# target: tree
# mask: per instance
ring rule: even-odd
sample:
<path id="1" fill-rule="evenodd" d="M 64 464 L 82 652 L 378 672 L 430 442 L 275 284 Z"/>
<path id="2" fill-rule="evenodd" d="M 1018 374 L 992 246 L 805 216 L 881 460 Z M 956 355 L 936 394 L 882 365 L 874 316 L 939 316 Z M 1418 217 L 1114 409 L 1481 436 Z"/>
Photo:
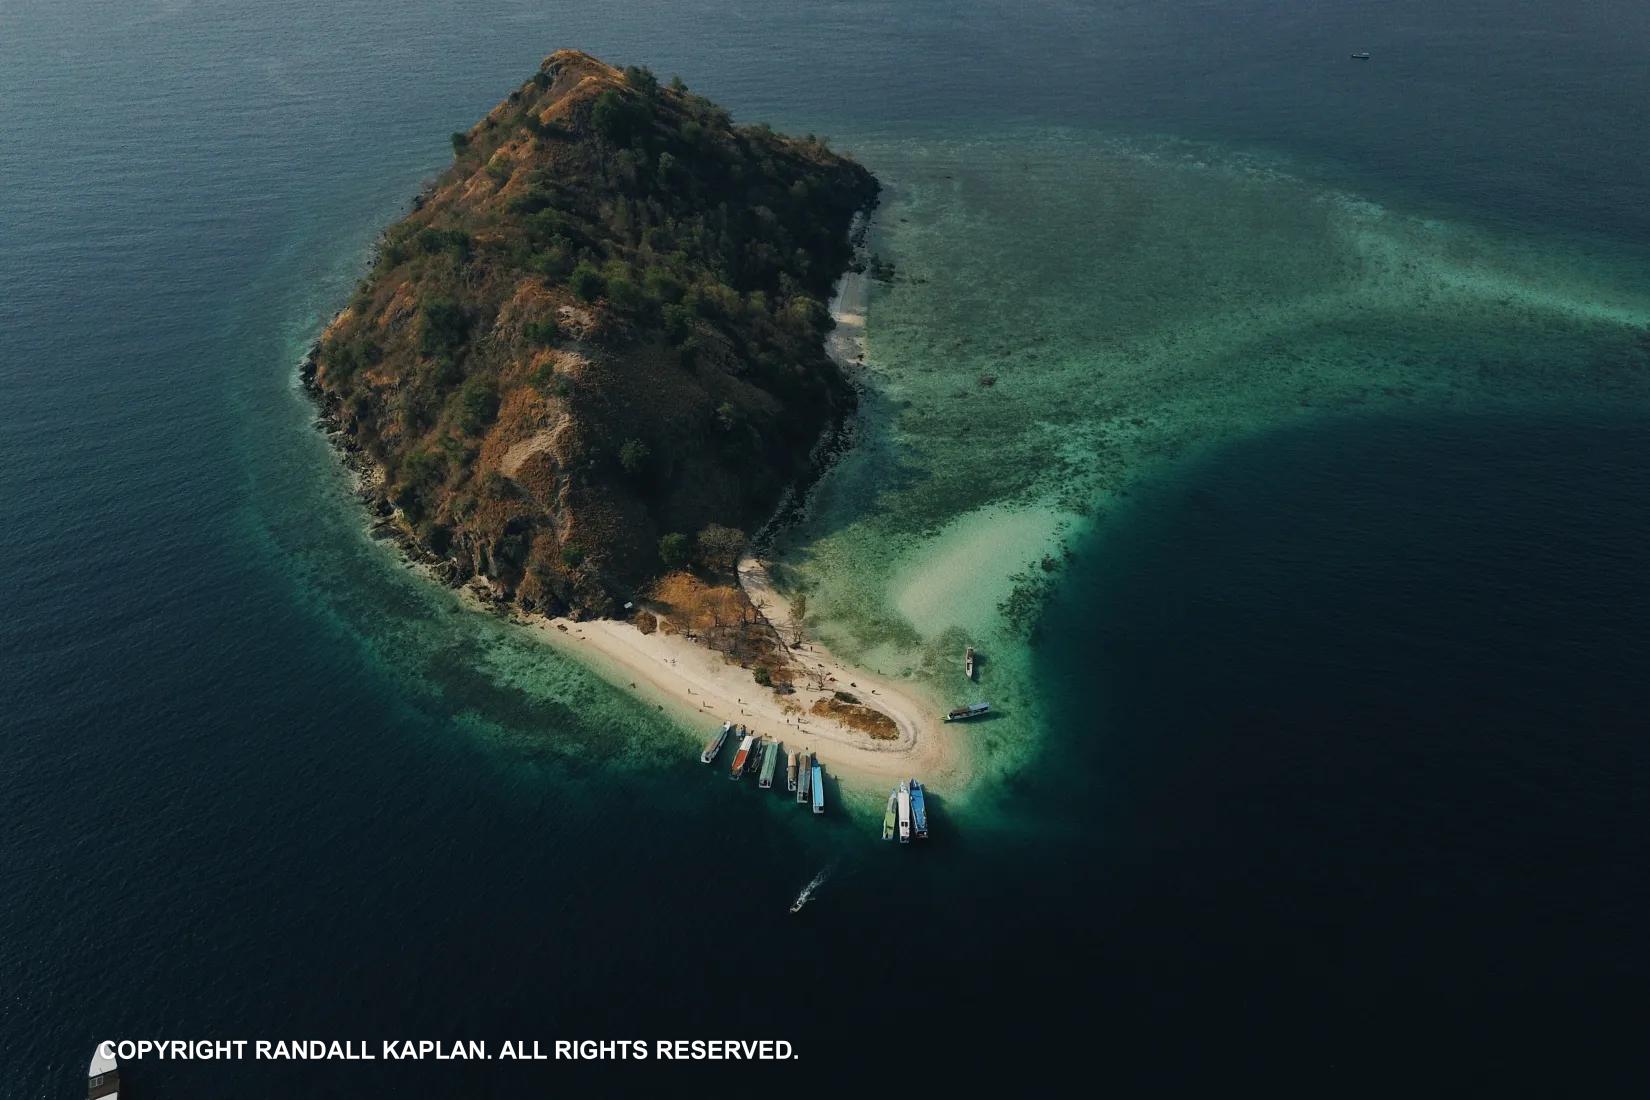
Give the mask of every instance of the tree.
<path id="1" fill-rule="evenodd" d="M 647 298 L 657 303 L 675 303 L 681 298 L 684 289 L 680 280 L 667 270 L 658 266 L 648 267 L 643 279 L 643 289 Z"/>
<path id="2" fill-rule="evenodd" d="M 652 122 L 652 113 L 647 103 L 635 96 L 609 89 L 598 97 L 591 111 L 591 123 L 600 136 L 614 145 L 626 146 Z"/>
<path id="3" fill-rule="evenodd" d="M 624 74 L 627 83 L 645 97 L 652 99 L 657 96 L 659 89 L 659 82 L 651 70 L 644 66 L 633 66 L 626 67 Z"/>
<path id="4" fill-rule="evenodd" d="M 791 617 L 794 630 L 793 644 L 800 645 L 802 640 L 802 628 L 807 612 L 807 598 L 805 594 L 800 593 L 793 598 L 791 605 Z"/>
<path id="5" fill-rule="evenodd" d="M 690 559 L 690 547 L 688 539 L 684 534 L 674 532 L 664 535 L 659 541 L 659 554 L 661 562 L 669 569 L 679 569 L 686 565 Z"/>
<path id="6" fill-rule="evenodd" d="M 450 139 L 455 156 L 463 154 L 467 149 L 469 145 L 469 139 L 467 134 L 463 132 L 453 132 Z"/>
<path id="7" fill-rule="evenodd" d="M 652 451 L 645 442 L 634 438 L 624 442 L 619 451 L 619 462 L 624 471 L 633 476 L 641 474 L 645 470 Z"/>
<path id="8" fill-rule="evenodd" d="M 569 287 L 577 297 L 586 302 L 592 302 L 601 296 L 605 289 L 605 281 L 600 272 L 588 261 L 581 261 L 574 269 L 569 279 Z"/>
<path id="9" fill-rule="evenodd" d="M 603 275 L 607 300 L 614 307 L 621 310 L 633 310 L 641 304 L 642 292 L 632 276 L 631 268 L 622 261 L 614 260 L 604 266 Z"/>
<path id="10" fill-rule="evenodd" d="M 747 542 L 747 536 L 740 530 L 716 524 L 709 524 L 698 533 L 697 541 L 701 560 L 709 567 L 731 571 L 736 565 L 739 557 Z"/>

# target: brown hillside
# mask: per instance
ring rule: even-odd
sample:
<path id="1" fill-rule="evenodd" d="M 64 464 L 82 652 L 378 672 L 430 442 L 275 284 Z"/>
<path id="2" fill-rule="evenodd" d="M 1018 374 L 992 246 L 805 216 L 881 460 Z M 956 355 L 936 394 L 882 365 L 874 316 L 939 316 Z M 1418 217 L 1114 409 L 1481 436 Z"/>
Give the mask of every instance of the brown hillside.
<path id="1" fill-rule="evenodd" d="M 852 390 L 823 351 L 829 289 L 853 260 L 848 235 L 853 213 L 875 202 L 876 182 L 865 170 L 818 142 L 732 124 L 727 113 L 678 83 L 661 87 L 645 69 L 619 70 L 577 51 L 559 51 L 465 135 L 454 134 L 455 162 L 384 238 L 376 264 L 323 337 L 305 372 L 347 447 L 383 472 L 380 506 L 458 583 L 478 574 L 528 609 L 605 614 L 667 567 L 691 563 L 706 527 L 750 530 L 768 517 L 787 487 L 808 476 L 814 445 L 852 406 Z M 703 541 L 719 559 L 726 540 Z"/>

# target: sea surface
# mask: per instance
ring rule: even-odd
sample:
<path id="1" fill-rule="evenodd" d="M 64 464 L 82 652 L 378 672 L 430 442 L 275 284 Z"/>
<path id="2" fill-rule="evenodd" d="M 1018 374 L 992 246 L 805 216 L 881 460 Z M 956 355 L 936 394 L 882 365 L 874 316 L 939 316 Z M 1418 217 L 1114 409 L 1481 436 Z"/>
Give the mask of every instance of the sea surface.
<path id="1" fill-rule="evenodd" d="M 0 1097 L 73 1097 L 99 1038 L 314 1039 L 789 1039 L 801 1061 L 650 1073 L 641 1065 L 141 1062 L 126 1071 L 133 1097 L 498 1096 L 628 1087 L 979 1086 L 995 1075 L 1175 1092 L 1353 1093 L 1381 1081 L 1605 1096 L 1642 1084 L 1650 850 L 1650 573 L 1650 8 L 1634 2 L 1234 0 L 451 3 L 70 0 L 0 7 L 0 814 Z M 561 46 L 681 76 L 743 119 L 829 136 L 885 182 L 872 244 L 897 273 L 872 293 L 859 444 L 823 480 L 778 550 L 821 635 L 848 654 L 949 697 L 988 696 L 1001 716 L 965 729 L 978 780 L 931 796 L 934 839 L 906 850 L 875 841 L 880 795 L 839 790 L 825 819 L 700 767 L 688 730 L 504 623 L 466 609 L 376 545 L 296 382 L 296 362 L 363 271 L 374 237 L 447 160 L 447 142 Z M 967 643 L 986 655 L 977 690 L 956 669 Z"/>

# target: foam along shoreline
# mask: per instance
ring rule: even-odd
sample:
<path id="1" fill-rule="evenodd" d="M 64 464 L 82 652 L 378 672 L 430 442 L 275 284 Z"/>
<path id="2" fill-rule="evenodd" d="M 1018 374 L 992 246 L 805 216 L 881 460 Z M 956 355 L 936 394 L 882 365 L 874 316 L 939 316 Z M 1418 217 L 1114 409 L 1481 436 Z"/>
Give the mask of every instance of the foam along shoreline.
<path id="1" fill-rule="evenodd" d="M 748 670 L 727 662 L 722 655 L 683 637 L 658 631 L 646 635 L 630 623 L 613 620 L 579 621 L 522 617 L 518 620 L 615 683 L 630 686 L 706 736 L 719 723 L 730 720 L 784 741 L 787 750 L 815 752 L 828 772 L 854 786 L 876 791 L 892 780 L 917 776 L 932 788 L 957 790 L 972 779 L 971 759 L 962 733 L 939 720 L 947 706 L 910 683 L 889 679 L 837 659 L 816 640 L 806 640 L 790 654 L 827 686 L 822 691 L 798 685 L 792 695 L 780 696 L 757 684 Z M 841 278 L 830 308 L 837 325 L 827 338 L 827 351 L 845 371 L 858 370 L 863 361 L 868 283 L 865 274 L 849 272 Z M 789 611 L 790 603 L 775 590 L 766 564 L 747 553 L 738 564 L 739 582 L 752 602 L 785 639 L 802 636 Z M 809 710 L 816 701 L 828 698 L 842 690 L 894 720 L 897 737 L 884 741 Z"/>

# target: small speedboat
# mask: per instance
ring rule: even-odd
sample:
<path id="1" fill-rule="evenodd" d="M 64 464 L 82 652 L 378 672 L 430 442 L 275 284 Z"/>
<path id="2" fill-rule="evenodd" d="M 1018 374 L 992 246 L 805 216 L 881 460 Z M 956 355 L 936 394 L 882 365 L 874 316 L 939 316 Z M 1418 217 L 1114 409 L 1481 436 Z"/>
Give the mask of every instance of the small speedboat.
<path id="1" fill-rule="evenodd" d="M 1351 54 L 1351 58 L 1357 60 L 1368 60 L 1371 58 L 1371 54 L 1365 50 L 1360 52 L 1354 52 Z"/>

